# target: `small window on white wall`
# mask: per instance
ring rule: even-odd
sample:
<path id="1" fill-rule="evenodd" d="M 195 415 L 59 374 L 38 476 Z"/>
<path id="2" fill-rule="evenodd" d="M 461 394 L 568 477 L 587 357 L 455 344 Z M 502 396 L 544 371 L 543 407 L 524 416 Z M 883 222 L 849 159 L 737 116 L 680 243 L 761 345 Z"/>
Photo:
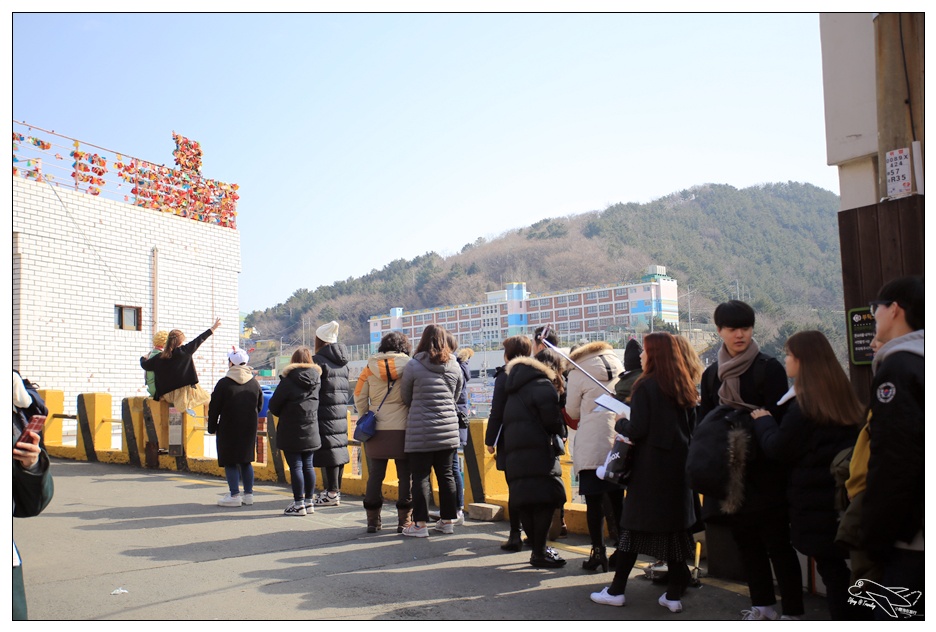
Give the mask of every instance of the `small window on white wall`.
<path id="1" fill-rule="evenodd" d="M 141 331 L 141 308 L 128 306 L 115 305 L 115 329 Z"/>

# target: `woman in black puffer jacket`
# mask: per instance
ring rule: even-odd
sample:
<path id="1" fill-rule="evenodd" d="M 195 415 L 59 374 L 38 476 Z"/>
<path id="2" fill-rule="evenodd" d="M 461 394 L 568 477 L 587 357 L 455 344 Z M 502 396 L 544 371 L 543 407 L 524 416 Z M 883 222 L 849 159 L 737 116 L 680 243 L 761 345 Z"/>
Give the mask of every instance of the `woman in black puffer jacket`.
<path id="1" fill-rule="evenodd" d="M 319 392 L 321 384 L 321 368 L 312 362 L 312 352 L 306 347 L 301 347 L 293 353 L 290 364 L 282 371 L 281 380 L 269 401 L 269 411 L 279 419 L 275 431 L 276 448 L 282 450 L 289 467 L 294 501 L 283 511 L 287 515 L 304 515 L 314 511 L 313 501 L 316 479 L 313 463 L 313 453 L 321 447 L 318 420 Z"/>
<path id="2" fill-rule="evenodd" d="M 828 340 L 820 331 L 802 331 L 791 336 L 786 343 L 786 372 L 795 384 L 780 402 L 792 401 L 780 424 L 764 409 L 753 410 L 754 429 L 761 448 L 767 456 L 791 466 L 787 488 L 792 544 L 796 550 L 815 559 L 816 567 L 826 587 L 827 603 L 832 620 L 861 618 L 862 614 L 848 607 L 850 572 L 846 564 L 846 552 L 836 548 L 834 544 L 840 516 L 834 502 L 835 483 L 829 467 L 838 452 L 855 444 L 864 412 Z"/>
<path id="3" fill-rule="evenodd" d="M 523 527 L 530 535 L 533 552 L 529 561 L 534 567 L 551 568 L 561 567 L 567 562 L 547 546 L 547 535 L 555 510 L 562 507 L 566 500 L 561 468 L 552 440 L 553 435 L 565 436 L 565 423 L 562 414 L 561 394 L 565 392 L 561 358 L 553 350 L 545 349 L 532 358 L 519 356 L 509 362 L 505 370 L 507 374 L 506 391 L 507 396 L 503 418 L 503 449 L 505 457 L 505 472 L 509 490 L 509 504 L 518 510 Z"/>
<path id="4" fill-rule="evenodd" d="M 337 342 L 339 324 L 334 320 L 316 329 L 314 363 L 321 368 L 322 374 L 319 398 L 318 421 L 322 445 L 314 454 L 314 463 L 322 469 L 323 489 L 315 502 L 316 507 L 340 505 L 340 490 L 344 465 L 349 462 L 347 405 L 353 392 L 349 380 L 349 352 L 344 345 Z"/>

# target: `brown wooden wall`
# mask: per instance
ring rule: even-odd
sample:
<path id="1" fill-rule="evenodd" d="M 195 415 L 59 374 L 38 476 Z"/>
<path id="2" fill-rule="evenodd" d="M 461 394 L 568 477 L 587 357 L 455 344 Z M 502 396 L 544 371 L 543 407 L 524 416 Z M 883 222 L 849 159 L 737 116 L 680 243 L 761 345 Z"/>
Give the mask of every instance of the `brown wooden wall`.
<path id="1" fill-rule="evenodd" d="M 845 311 L 864 306 L 876 297 L 878 291 L 884 283 L 903 276 L 924 274 L 924 196 L 915 195 L 838 213 L 844 293 Z M 851 380 L 862 402 L 868 402 L 872 374 L 870 366 L 850 365 Z"/>

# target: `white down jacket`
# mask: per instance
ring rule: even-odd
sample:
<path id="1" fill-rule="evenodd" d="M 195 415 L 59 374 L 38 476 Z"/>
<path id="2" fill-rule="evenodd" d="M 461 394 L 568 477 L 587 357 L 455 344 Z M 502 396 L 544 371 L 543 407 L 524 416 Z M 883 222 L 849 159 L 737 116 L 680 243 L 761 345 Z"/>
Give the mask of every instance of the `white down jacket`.
<path id="1" fill-rule="evenodd" d="M 594 470 L 603 464 L 613 444 L 615 417 L 614 413 L 602 408 L 596 409 L 595 399 L 606 392 L 580 370 L 573 367 L 568 376 L 565 412 L 573 419 L 579 419 L 578 427 L 573 439 L 573 466 L 576 473 L 585 470 Z M 619 375 L 623 370 L 623 365 L 609 344 L 605 342 L 593 342 L 580 347 L 570 354 L 570 358 L 590 375 L 598 380 L 613 392 Z"/>

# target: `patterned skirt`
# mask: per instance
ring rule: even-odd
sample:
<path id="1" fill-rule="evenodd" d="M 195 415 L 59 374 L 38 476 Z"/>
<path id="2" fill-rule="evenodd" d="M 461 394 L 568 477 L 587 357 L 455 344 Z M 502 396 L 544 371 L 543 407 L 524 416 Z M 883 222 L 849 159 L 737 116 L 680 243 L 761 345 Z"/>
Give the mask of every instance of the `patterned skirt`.
<path id="1" fill-rule="evenodd" d="M 690 536 L 686 530 L 669 533 L 654 533 L 639 531 L 621 530 L 618 547 L 623 552 L 634 552 L 652 557 L 661 560 L 686 560 L 694 556 L 695 547 Z"/>

